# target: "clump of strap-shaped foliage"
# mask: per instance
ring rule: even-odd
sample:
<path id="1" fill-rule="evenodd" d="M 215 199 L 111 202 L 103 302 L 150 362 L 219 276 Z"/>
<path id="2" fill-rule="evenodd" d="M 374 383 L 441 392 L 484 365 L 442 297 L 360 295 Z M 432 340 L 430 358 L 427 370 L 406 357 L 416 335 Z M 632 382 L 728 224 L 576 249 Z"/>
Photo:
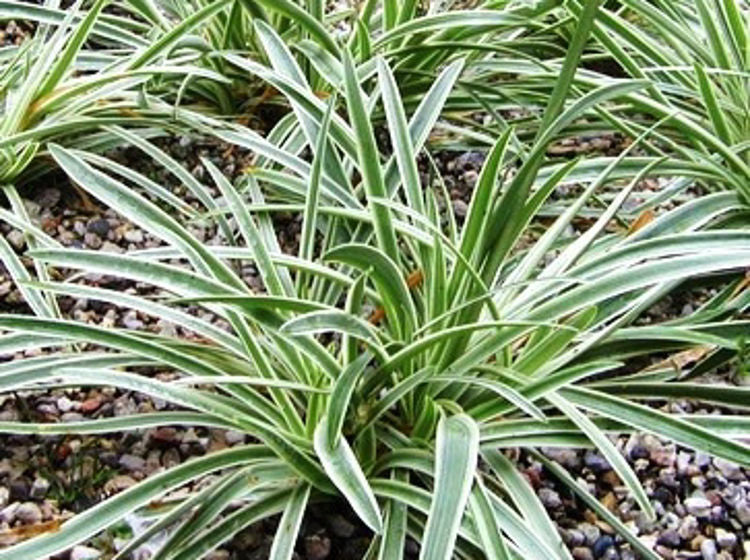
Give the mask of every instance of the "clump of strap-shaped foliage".
<path id="1" fill-rule="evenodd" d="M 63 523 L 59 530 L 0 551 L 0 560 L 44 559 L 117 524 L 126 515 L 146 507 L 152 524 L 116 554 L 122 559 L 163 529 L 169 535 L 154 557 L 160 560 L 199 559 L 254 522 L 281 515 L 270 556 L 290 560 L 306 510 L 323 501 L 346 502 L 373 536 L 367 558 L 401 559 L 407 535 L 419 543 L 421 559 L 571 558 L 548 514 L 504 448 L 520 448 L 538 460 L 644 558 L 659 557 L 560 466 L 539 452 L 544 447 L 594 447 L 606 458 L 645 515 L 654 516 L 649 496 L 612 438 L 641 430 L 743 465 L 750 465 L 750 449 L 737 440 L 750 434 L 748 417 L 676 414 L 643 403 L 690 397 L 727 407 L 747 406 L 747 388 L 695 384 L 692 376 L 737 362 L 750 298 L 742 272 L 750 265 L 750 246 L 743 202 L 733 189 L 695 198 L 633 228 L 624 205 L 643 179 L 671 174 L 678 185 L 710 166 L 703 159 L 685 176 L 685 151 L 634 158 L 635 150 L 664 144 L 662 131 L 672 120 L 632 124 L 633 144 L 617 157 L 549 161 L 548 146 L 596 116 L 610 115 L 623 98 L 648 86 L 643 79 L 607 79 L 581 88 L 576 71 L 600 12 L 597 1 L 580 6 L 552 83 L 546 74 L 539 80 L 547 94 L 532 125 L 466 133 L 493 139 L 464 219 L 458 223 L 451 212 L 448 192 L 431 162 L 428 142 L 474 60 L 441 60 L 416 99 L 399 77 L 398 55 L 362 57 L 384 37 L 357 26 L 359 38 L 323 56 L 329 70 L 311 75 L 287 44 L 295 30 L 281 23 L 305 20 L 307 32 L 320 28 L 295 11 L 278 21 L 262 15 L 269 6 L 297 6 L 283 2 L 216 3 L 258 9 L 251 21 L 257 56 L 220 51 L 221 66 L 204 70 L 249 75 L 272 88 L 290 111 L 267 137 L 204 112 L 190 111 L 190 127 L 255 152 L 255 164 L 235 183 L 206 159 L 207 180 L 200 181 L 149 140 L 149 127 L 99 123 L 106 138 L 135 147 L 174 175 L 199 204 L 189 205 L 150 179 L 83 146 L 61 141 L 43 144 L 53 163 L 90 196 L 163 241 L 163 246 L 122 255 L 62 247 L 27 219 L 3 210 L 2 217 L 26 233 L 34 272 L 2 241 L 0 254 L 34 314 L 0 316 L 0 351 L 43 350 L 37 357 L 0 364 L 0 391 L 105 385 L 138 392 L 173 404 L 169 411 L 60 424 L 0 423 L 5 433 L 92 434 L 169 425 L 230 429 L 250 434 L 254 442 L 207 455 L 161 472 Z M 55 301 L 62 296 L 104 301 L 172 322 L 183 336 L 106 328 L 62 318 Z M 716 287 L 715 295 L 687 315 L 659 324 L 637 321 L 657 302 L 696 279 Z M 302 231 L 296 255 L 282 252 L 273 229 L 274 213 L 301 215 Z M 152 296 L 143 296 L 81 283 L 87 273 L 108 275 L 152 286 Z M 688 376 L 666 359 L 642 370 L 626 364 L 698 347 L 703 349 Z M 206 245 L 187 226 L 197 220 L 223 231 L 223 245 Z M 265 289 L 254 293 L 238 272 L 246 262 L 253 262 Z M 380 151 L 372 122 L 385 123 L 392 150 Z M 195 484 L 209 475 L 212 483 L 190 494 L 169 498 L 168 491 Z M 392 23 L 394 2 L 386 2 L 372 16 Z M 433 171 L 425 185 L 416 161 L 422 154 Z M 559 199 L 559 185 L 578 185 L 577 195 Z M 130 1 L 145 13 L 162 3 Z M 171 382 L 152 375 L 171 372 Z M 229 329 L 208 320 L 219 316 Z"/>

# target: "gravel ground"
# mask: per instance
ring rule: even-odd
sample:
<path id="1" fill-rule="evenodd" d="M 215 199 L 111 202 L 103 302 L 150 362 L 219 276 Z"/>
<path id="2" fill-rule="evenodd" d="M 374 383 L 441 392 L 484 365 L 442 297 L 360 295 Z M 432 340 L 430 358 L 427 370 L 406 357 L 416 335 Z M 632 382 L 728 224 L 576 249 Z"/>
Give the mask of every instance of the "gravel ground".
<path id="1" fill-rule="evenodd" d="M 568 468 L 573 475 L 666 559 L 697 560 L 750 559 L 750 479 L 746 469 L 665 443 L 650 436 L 637 435 L 618 443 L 653 499 L 658 516 L 654 522 L 642 516 L 606 461 L 594 451 L 549 449 L 544 452 Z M 159 471 L 193 457 L 247 441 L 245 435 L 218 430 L 163 427 L 142 432 L 79 437 L 0 436 L 0 547 L 25 537 L 24 528 L 48 527 Z M 28 210 L 46 232 L 68 246 L 120 252 L 156 246 L 160 243 L 111 211 L 87 201 L 61 180 L 29 191 Z M 59 422 L 124 415 L 168 408 L 166 403 L 115 390 L 100 389 L 16 393 L 0 399 L 0 420 Z M 523 455 L 517 460 L 557 524 L 575 559 L 631 560 L 637 557 L 612 529 L 552 479 L 539 463 Z M 368 531 L 339 505 L 319 505 L 306 519 L 297 549 L 300 560 L 360 559 L 369 541 Z M 94 301 L 63 299 L 60 304 L 65 314 L 80 321 L 162 333 L 175 327 L 156 319 Z M 483 161 L 481 153 L 445 154 L 438 160 L 457 220 L 461 220 Z M 247 157 L 216 144 L 180 138 L 159 141 L 161 146 L 183 162 L 198 177 L 204 176 L 197 157 L 211 157 L 230 177 L 239 173 Z M 213 555 L 212 559 L 266 558 L 275 529 L 273 521 L 249 527 Z M 116 531 L 103 535 L 59 558 L 73 560 L 110 557 L 134 528 L 125 523 Z M 176 189 L 178 183 L 164 170 L 150 168 L 130 150 L 118 155 L 121 161 Z M 0 305 L 6 310 L 25 311 L 19 294 L 5 275 L 0 280 Z M 87 275 L 82 282 L 144 294 L 151 288 L 113 278 Z M 677 296 L 650 311 L 651 321 L 687 313 L 685 296 Z M 299 225 L 294 219 L 282 218 L 276 223 L 284 250 L 294 251 Z M 23 239 L 16 231 L 3 226 L 1 231 L 20 253 L 24 250 Z M 207 242 L 222 242 L 215 229 L 196 231 Z M 666 404 L 674 410 L 692 410 L 690 402 Z M 5 357 L 5 359 L 31 359 L 42 351 Z M 258 284 L 254 269 L 248 267 L 246 281 Z"/>
<path id="2" fill-rule="evenodd" d="M 546 456 L 555 459 L 666 560 L 750 560 L 750 472 L 732 464 L 640 434 L 618 440 L 620 450 L 634 468 L 655 505 L 657 520 L 648 520 L 641 514 L 604 458 L 592 450 L 544 449 Z M 151 475 L 196 456 L 247 442 L 247 436 L 229 431 L 165 426 L 144 431 L 81 437 L 0 436 L 0 548 L 43 531 L 54 530 L 60 522 Z M 107 209 L 93 203 L 54 175 L 28 193 L 27 211 L 43 229 L 66 246 L 118 252 L 159 246 L 160 242 Z M 632 560 L 638 558 L 613 530 L 551 477 L 536 460 L 511 451 L 550 514 L 575 559 Z M 0 421 L 68 422 L 169 409 L 166 403 L 113 389 L 40 391 L 0 395 Z M 316 504 L 304 520 L 296 555 L 299 560 L 356 560 L 362 557 L 371 536 L 344 504 Z M 237 177 L 248 162 L 248 153 L 215 142 L 181 137 L 156 140 L 158 145 L 182 163 L 197 178 L 206 179 L 199 157 L 208 157 L 229 177 Z M 65 315 L 80 321 L 137 330 L 172 333 L 176 327 L 163 321 L 100 302 L 66 298 L 59 301 Z M 463 220 L 485 156 L 479 152 L 441 153 L 436 162 L 457 220 Z M 267 559 L 277 520 L 252 525 L 207 558 L 214 560 Z M 55 558 L 59 560 L 108 559 L 123 544 L 123 538 L 139 530 L 141 520 L 131 516 L 115 529 Z M 614 156 L 625 144 L 617 135 L 564 141 L 550 148 L 548 155 L 565 159 L 586 152 Z M 156 167 L 132 149 L 116 153 L 117 160 L 139 171 L 198 206 L 170 171 Z M 686 314 L 711 292 L 700 292 L 675 295 L 651 309 L 641 321 L 652 322 Z M 275 216 L 280 245 L 285 252 L 294 253 L 299 239 L 299 220 L 293 216 Z M 5 271 L 0 268 L 0 311 L 29 312 Z M 142 294 L 151 293 L 152 288 L 114 278 L 90 274 L 80 282 Z M 26 22 L 9 22 L 0 32 L 0 45 L 20 44 L 34 29 Z M 663 185 L 649 179 L 640 185 L 629 204 L 635 208 Z M 23 235 L 2 223 L 0 233 L 21 253 L 25 250 Z M 206 243 L 224 242 L 217 230 L 194 225 L 191 230 Z M 251 286 L 260 287 L 256 271 L 250 264 L 241 272 Z M 44 352 L 0 356 L 3 361 L 32 359 Z M 693 411 L 692 402 L 664 404 L 674 411 Z M 406 558 L 417 558 L 419 549 L 409 540 Z M 564 198 L 575 191 L 564 188 L 553 196 Z M 137 553 L 138 560 L 149 558 L 147 546 Z M 429 167 L 421 161 L 422 176 L 427 181 Z M 151 372 L 168 378 L 170 372 Z M 707 415 L 721 412 L 707 408 Z"/>

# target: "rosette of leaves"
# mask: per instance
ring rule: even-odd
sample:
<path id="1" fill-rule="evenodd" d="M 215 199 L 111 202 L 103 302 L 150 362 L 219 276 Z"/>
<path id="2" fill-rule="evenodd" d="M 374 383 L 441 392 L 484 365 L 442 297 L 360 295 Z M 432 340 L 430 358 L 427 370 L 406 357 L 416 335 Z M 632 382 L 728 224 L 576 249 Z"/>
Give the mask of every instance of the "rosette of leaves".
<path id="1" fill-rule="evenodd" d="M 177 115 L 172 106 L 149 94 L 144 85 L 157 76 L 199 76 L 220 83 L 226 80 L 221 75 L 183 60 L 178 63 L 164 60 L 160 53 L 172 48 L 179 36 L 164 36 L 150 44 L 139 37 L 133 28 L 134 22 L 101 13 L 107 1 L 98 0 L 83 12 L 80 0 L 66 10 L 13 2 L 0 2 L 0 19 L 35 15 L 38 23 L 35 34 L 20 45 L 4 47 L 0 55 L 0 87 L 3 99 L 0 120 L 0 180 L 6 184 L 15 183 L 22 174 L 35 175 L 44 167 L 39 147 L 50 140 L 77 149 L 99 152 L 118 144 L 119 139 L 99 129 L 106 125 L 139 126 L 144 138 L 160 134 L 180 121 L 184 127 L 188 116 L 184 111 Z"/>
<path id="2" fill-rule="evenodd" d="M 305 511 L 322 501 L 346 502 L 373 535 L 367 558 L 401 559 L 407 534 L 419 543 L 421 558 L 571 558 L 549 516 L 504 449 L 518 447 L 535 456 L 644 558 L 659 558 L 564 469 L 537 452 L 541 447 L 595 447 L 603 454 L 646 515 L 654 515 L 649 496 L 610 437 L 644 431 L 743 465 L 750 465 L 750 448 L 737 440 L 750 434 L 750 419 L 741 414 L 727 416 L 675 414 L 647 405 L 649 399 L 694 398 L 729 408 L 747 406 L 747 388 L 697 384 L 667 361 L 641 371 L 630 360 L 705 347 L 697 369 L 709 370 L 736 359 L 749 324 L 741 319 L 750 302 L 742 276 L 750 261 L 748 230 L 731 221 L 743 208 L 734 192 L 712 194 L 671 210 L 635 232 L 610 227 L 630 193 L 656 166 L 630 171 L 627 151 L 602 169 L 575 160 L 561 166 L 545 166 L 545 151 L 554 135 L 583 112 L 618 95 L 633 84 L 608 85 L 576 98 L 567 97 L 580 50 L 570 50 L 538 138 L 520 156 L 511 152 L 512 129 L 497 139 L 485 162 L 463 223 L 455 223 L 442 188 L 421 184 L 415 160 L 456 79 L 456 65 L 445 68 L 414 112 L 406 112 L 391 68 L 383 58 L 375 61 L 376 89 L 366 90 L 346 49 L 341 62 L 344 114 L 311 92 L 292 89 L 300 133 L 291 137 L 264 138 L 241 127 L 215 123 L 217 136 L 254 149 L 262 161 L 238 184 L 233 184 L 209 161 L 203 162 L 217 190 L 206 215 L 225 219 L 233 233 L 224 245 L 205 245 L 184 226 L 179 201 L 155 195 L 154 186 L 131 170 L 127 177 L 78 150 L 49 145 L 54 162 L 87 193 L 163 241 L 163 246 L 124 255 L 64 248 L 30 226 L 27 230 L 39 247 L 28 254 L 43 267 L 108 275 L 155 287 L 161 297 L 146 297 L 73 282 L 19 281 L 29 294 L 97 299 L 169 321 L 191 336 L 114 329 L 44 316 L 0 315 L 2 352 L 43 349 L 40 357 L 0 364 L 0 391 L 77 386 L 112 386 L 170 402 L 174 410 L 64 424 L 0 423 L 3 432 L 53 434 L 109 432 L 168 425 L 205 426 L 248 433 L 255 443 L 232 447 L 166 470 L 63 523 L 60 530 L 0 551 L 0 559 L 41 559 L 81 542 L 155 500 L 212 472 L 219 476 L 212 485 L 153 513 L 153 524 L 117 553 L 120 559 L 164 528 L 171 532 L 155 558 L 184 560 L 202 557 L 249 524 L 281 514 L 270 558 L 291 559 Z M 669 293 L 698 278 L 717 285 L 717 294 L 689 315 L 661 324 L 638 323 L 637 319 Z M 273 229 L 274 212 L 299 213 L 303 227 L 296 255 L 282 252 Z M 551 223 L 536 220 L 555 187 L 573 180 L 583 189 Z M 610 181 L 619 185 L 618 193 L 585 227 L 575 220 L 585 203 Z M 379 155 L 369 115 L 381 104 L 395 151 L 388 158 Z M 242 262 L 253 262 L 264 288 L 255 293 L 237 271 Z M 282 187 L 287 199 L 268 204 L 264 195 Z M 153 377 L 154 372 L 171 372 L 172 382 Z M 305 144 L 312 152 L 311 162 L 299 156 Z M 221 318 L 228 330 L 209 320 L 210 315 Z M 151 155 L 172 166 L 157 149 Z M 194 314 L 196 305 L 211 315 Z"/>

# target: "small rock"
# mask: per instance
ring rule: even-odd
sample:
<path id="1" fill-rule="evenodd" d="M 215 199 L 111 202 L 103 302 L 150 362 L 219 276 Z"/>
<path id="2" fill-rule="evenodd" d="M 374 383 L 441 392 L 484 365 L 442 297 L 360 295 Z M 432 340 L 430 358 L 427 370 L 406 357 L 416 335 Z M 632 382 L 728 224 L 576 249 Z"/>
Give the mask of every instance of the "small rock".
<path id="1" fill-rule="evenodd" d="M 586 547 L 576 547 L 572 549 L 572 555 L 575 560 L 594 560 L 594 555 L 590 548 Z"/>
<path id="2" fill-rule="evenodd" d="M 734 549 L 737 543 L 737 535 L 733 533 L 717 527 L 715 536 L 718 546 L 723 549 Z"/>
<path id="3" fill-rule="evenodd" d="M 666 505 L 672 503 L 673 499 L 672 492 L 667 488 L 663 486 L 658 486 L 653 493 L 653 498 L 659 502 Z"/>
<path id="4" fill-rule="evenodd" d="M 313 535 L 305 538 L 305 546 L 306 558 L 309 560 L 324 560 L 329 557 L 331 550 L 331 542 L 329 538 L 324 536 Z"/>
<path id="5" fill-rule="evenodd" d="M 356 529 L 356 526 L 340 514 L 334 514 L 328 518 L 328 524 L 333 535 L 342 538 L 350 538 L 354 533 Z"/>
<path id="6" fill-rule="evenodd" d="M 581 531 L 574 529 L 564 530 L 561 533 L 561 534 L 564 541 L 569 547 L 574 548 L 581 545 L 585 543 L 585 537 Z"/>
<path id="7" fill-rule="evenodd" d="M 141 457 L 129 454 L 125 454 L 119 458 L 119 465 L 127 470 L 132 471 L 142 471 L 145 467 L 146 461 Z"/>
<path id="8" fill-rule="evenodd" d="M 158 445 L 166 446 L 174 444 L 178 441 L 177 432 L 176 428 L 170 427 L 160 427 L 154 431 L 151 435 L 151 439 Z"/>
<path id="9" fill-rule="evenodd" d="M 180 454 L 177 448 L 171 447 L 164 451 L 162 458 L 162 465 L 166 468 L 177 466 L 181 461 Z"/>
<path id="10" fill-rule="evenodd" d="M 123 238 L 127 241 L 131 243 L 142 243 L 144 239 L 144 236 L 142 231 L 138 229 L 133 229 L 125 232 Z"/>
<path id="11" fill-rule="evenodd" d="M 87 247 L 95 250 L 100 249 L 103 243 L 101 237 L 94 233 L 88 232 L 84 234 L 84 242 Z"/>
<path id="12" fill-rule="evenodd" d="M 10 495 L 11 499 L 15 501 L 26 501 L 30 496 L 30 482 L 23 477 L 12 479 L 9 485 Z"/>
<path id="13" fill-rule="evenodd" d="M 610 536 L 605 534 L 599 537 L 592 547 L 592 551 L 595 558 L 600 558 L 604 556 L 608 549 L 614 547 L 614 539 Z"/>
<path id="14" fill-rule="evenodd" d="M 593 546 L 594 544 L 599 538 L 601 534 L 601 530 L 596 526 L 592 524 L 588 523 L 583 523 L 579 525 L 579 529 L 583 534 L 585 538 L 585 542 L 590 546 Z"/>
<path id="15" fill-rule="evenodd" d="M 683 503 L 687 511 L 691 514 L 697 517 L 705 517 L 710 514 L 712 505 L 710 501 L 702 497 L 695 496 L 685 499 Z"/>
<path id="16" fill-rule="evenodd" d="M 467 214 L 468 210 L 468 206 L 462 199 L 452 200 L 453 209 L 456 216 L 460 218 L 464 218 Z"/>
<path id="17" fill-rule="evenodd" d="M 0 510 L 0 523 L 4 523 L 11 524 L 15 520 L 17 511 L 20 506 L 20 502 L 14 502 Z"/>
<path id="18" fill-rule="evenodd" d="M 13 230 L 8 233 L 6 237 L 8 241 L 12 246 L 18 250 L 22 250 L 26 243 L 25 237 L 21 231 L 17 230 Z"/>
<path id="19" fill-rule="evenodd" d="M 133 330 L 137 330 L 143 327 L 144 323 L 137 317 L 137 311 L 131 310 L 126 312 L 122 319 L 122 324 L 128 329 Z"/>
<path id="20" fill-rule="evenodd" d="M 696 452 L 694 458 L 694 462 L 698 468 L 704 469 L 709 466 L 711 462 L 711 456 L 705 453 L 700 452 Z"/>
<path id="21" fill-rule="evenodd" d="M 728 480 L 737 481 L 744 480 L 745 476 L 740 466 L 735 463 L 717 457 L 712 460 L 714 465 Z"/>
<path id="22" fill-rule="evenodd" d="M 692 515 L 688 515 L 683 519 L 679 528 L 678 532 L 681 538 L 686 541 L 690 541 L 698 534 L 699 530 L 699 524 L 696 518 Z"/>
<path id="23" fill-rule="evenodd" d="M 702 542 L 700 549 L 702 556 L 703 560 L 717 560 L 717 551 L 716 542 L 712 539 L 707 539 Z"/>
<path id="24" fill-rule="evenodd" d="M 99 219 L 95 219 L 88 223 L 87 227 L 87 231 L 100 237 L 101 238 L 106 238 L 110 228 L 109 220 L 102 218 Z"/>
<path id="25" fill-rule="evenodd" d="M 31 487 L 30 496 L 35 499 L 41 499 L 45 497 L 50 487 L 50 483 L 47 479 L 42 477 L 37 477 L 34 481 Z"/>
<path id="26" fill-rule="evenodd" d="M 558 493 L 552 489 L 543 487 L 539 489 L 538 494 L 540 500 L 545 507 L 549 509 L 555 509 L 559 508 L 563 505 L 560 497 Z"/>
<path id="27" fill-rule="evenodd" d="M 51 208 L 57 205 L 61 198 L 61 193 L 59 189 L 50 187 L 42 189 L 35 195 L 35 202 L 42 208 Z"/>
<path id="28" fill-rule="evenodd" d="M 36 524 L 41 522 L 42 518 L 42 512 L 38 505 L 32 502 L 24 502 L 15 510 L 15 518 L 25 524 Z"/>
<path id="29" fill-rule="evenodd" d="M 631 449 L 629 455 L 632 460 L 643 459 L 647 459 L 650 455 L 649 451 L 646 447 L 642 445 L 636 444 Z"/>
<path id="30" fill-rule="evenodd" d="M 96 411 L 101 405 L 101 400 L 97 397 L 87 399 L 80 404 L 80 410 L 84 413 L 91 413 Z"/>
<path id="31" fill-rule="evenodd" d="M 611 470 L 611 467 L 607 460 L 599 453 L 590 450 L 585 453 L 584 458 L 584 464 L 589 468 L 596 473 L 600 473 L 606 471 Z"/>
<path id="32" fill-rule="evenodd" d="M 245 442 L 246 437 L 244 433 L 234 430 L 228 430 L 225 434 L 225 440 L 228 445 L 233 445 Z"/>
<path id="33" fill-rule="evenodd" d="M 660 534 L 657 540 L 658 544 L 671 548 L 678 548 L 681 543 L 681 538 L 677 530 L 671 529 L 667 529 Z"/>
<path id="34" fill-rule="evenodd" d="M 667 467 L 675 464 L 676 458 L 676 448 L 673 444 L 668 445 L 664 445 L 660 443 L 653 445 L 650 451 L 650 458 L 652 462 L 658 465 Z"/>
<path id="35" fill-rule="evenodd" d="M 65 413 L 71 411 L 74 407 L 76 403 L 75 403 L 66 396 L 61 396 L 56 402 L 57 407 L 60 412 Z"/>
<path id="36" fill-rule="evenodd" d="M 8 503 L 9 499 L 9 492 L 8 488 L 4 486 L 0 486 L 0 508 L 4 508 Z"/>
<path id="37" fill-rule="evenodd" d="M 675 556 L 673 551 L 669 548 L 662 545 L 657 545 L 654 550 L 665 560 L 672 560 Z"/>
<path id="38" fill-rule="evenodd" d="M 468 186 L 473 188 L 476 183 L 478 179 L 479 174 L 473 170 L 469 170 L 463 174 L 463 180 Z"/>
<path id="39" fill-rule="evenodd" d="M 735 515 L 742 525 L 746 526 L 750 526 L 750 505 L 747 501 L 743 501 L 738 503 L 735 507 Z"/>
<path id="40" fill-rule="evenodd" d="M 101 552 L 95 549 L 89 547 L 78 545 L 73 548 L 70 554 L 70 560 L 91 560 L 99 558 L 101 556 Z"/>
<path id="41" fill-rule="evenodd" d="M 542 448 L 542 452 L 550 459 L 557 462 L 564 467 L 575 470 L 580 466 L 581 460 L 579 453 L 575 449 L 562 447 L 558 448 L 551 447 L 549 448 Z"/>
<path id="42" fill-rule="evenodd" d="M 104 488 L 105 492 L 110 495 L 127 489 L 135 485 L 136 481 L 132 477 L 125 475 L 119 475 L 114 477 L 105 483 Z"/>

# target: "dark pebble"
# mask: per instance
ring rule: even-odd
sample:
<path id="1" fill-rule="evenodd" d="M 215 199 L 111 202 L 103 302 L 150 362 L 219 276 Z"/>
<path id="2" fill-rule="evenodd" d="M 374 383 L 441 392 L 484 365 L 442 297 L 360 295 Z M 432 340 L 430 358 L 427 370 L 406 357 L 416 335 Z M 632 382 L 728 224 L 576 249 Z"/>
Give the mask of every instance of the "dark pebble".
<path id="1" fill-rule="evenodd" d="M 670 548 L 678 548 L 681 543 L 681 538 L 677 530 L 673 529 L 668 529 L 662 532 L 657 541 L 657 543 Z"/>
<path id="2" fill-rule="evenodd" d="M 667 488 L 663 486 L 659 486 L 654 490 L 653 494 L 653 498 L 658 501 L 665 505 L 672 503 L 674 498 L 672 492 Z"/>
<path id="3" fill-rule="evenodd" d="M 645 446 L 639 445 L 635 445 L 632 449 L 630 453 L 630 458 L 633 460 L 649 458 L 650 454 L 649 450 Z"/>
<path id="4" fill-rule="evenodd" d="M 95 219 L 88 223 L 87 229 L 89 233 L 93 233 L 101 237 L 101 238 L 105 238 L 110 229 L 109 221 L 106 219 Z"/>
<path id="5" fill-rule="evenodd" d="M 611 467 L 607 460 L 600 454 L 592 451 L 587 451 L 584 457 L 584 464 L 589 468 L 596 473 L 600 473 L 606 471 L 611 470 Z"/>
<path id="6" fill-rule="evenodd" d="M 354 533 L 356 529 L 355 525 L 349 521 L 343 516 L 339 514 L 334 514 L 327 518 L 328 525 L 333 535 L 342 538 L 350 538 Z"/>
<path id="7" fill-rule="evenodd" d="M 10 494 L 10 501 L 27 501 L 30 496 L 30 482 L 23 478 L 16 478 L 10 482 L 9 486 Z"/>
<path id="8" fill-rule="evenodd" d="M 603 535 L 597 539 L 592 548 L 592 551 L 596 559 L 604 556 L 608 549 L 614 546 L 614 540 L 611 536 L 607 535 Z"/>

